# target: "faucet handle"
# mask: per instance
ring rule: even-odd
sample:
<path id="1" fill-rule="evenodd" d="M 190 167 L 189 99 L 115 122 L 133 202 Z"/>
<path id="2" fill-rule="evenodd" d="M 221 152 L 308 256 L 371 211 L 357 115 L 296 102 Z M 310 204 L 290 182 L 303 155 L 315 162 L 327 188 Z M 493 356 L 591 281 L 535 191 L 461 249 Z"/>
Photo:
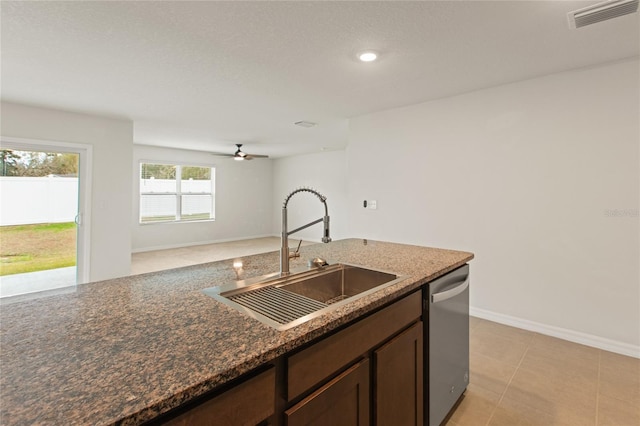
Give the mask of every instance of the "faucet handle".
<path id="1" fill-rule="evenodd" d="M 302 240 L 303 239 L 300 239 L 297 247 L 295 251 L 295 252 L 289 254 L 289 258 L 296 258 L 300 257 L 299 251 L 301 246 Z"/>
<path id="2" fill-rule="evenodd" d="M 325 259 L 318 257 L 311 259 L 308 262 L 308 266 L 311 268 L 320 268 L 328 265 L 328 263 Z"/>

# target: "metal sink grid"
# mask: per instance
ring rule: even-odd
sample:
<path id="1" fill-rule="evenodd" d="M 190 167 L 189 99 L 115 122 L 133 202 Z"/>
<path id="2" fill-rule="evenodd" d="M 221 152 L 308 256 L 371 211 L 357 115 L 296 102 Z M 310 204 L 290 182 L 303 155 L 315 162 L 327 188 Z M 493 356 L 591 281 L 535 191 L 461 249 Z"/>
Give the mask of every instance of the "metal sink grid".
<path id="1" fill-rule="evenodd" d="M 235 295 L 229 296 L 228 299 L 253 311 L 273 320 L 281 324 L 286 324 L 324 308 L 328 305 L 295 293 L 290 292 L 278 287 L 272 286 L 267 286 Z"/>

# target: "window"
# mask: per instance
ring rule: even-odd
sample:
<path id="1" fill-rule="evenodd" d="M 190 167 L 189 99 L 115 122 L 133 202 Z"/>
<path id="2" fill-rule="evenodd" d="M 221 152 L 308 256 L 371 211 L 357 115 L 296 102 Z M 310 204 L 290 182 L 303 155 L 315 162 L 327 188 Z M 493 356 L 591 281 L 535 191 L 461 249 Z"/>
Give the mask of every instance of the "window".
<path id="1" fill-rule="evenodd" d="M 214 211 L 215 189 L 215 169 L 210 167 L 188 166 L 180 165 L 140 163 L 140 223 L 149 223 L 202 220 L 211 220 L 215 218 Z"/>

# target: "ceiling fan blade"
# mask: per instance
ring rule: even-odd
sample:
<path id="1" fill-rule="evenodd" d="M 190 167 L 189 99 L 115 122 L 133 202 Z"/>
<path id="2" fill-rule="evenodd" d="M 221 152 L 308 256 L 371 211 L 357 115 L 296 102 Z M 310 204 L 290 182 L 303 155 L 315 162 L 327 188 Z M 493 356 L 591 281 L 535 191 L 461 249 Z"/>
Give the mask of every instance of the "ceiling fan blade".
<path id="1" fill-rule="evenodd" d="M 234 154 L 222 153 L 215 152 L 211 152 L 210 155 L 216 156 L 229 157 L 234 157 Z"/>
<path id="2" fill-rule="evenodd" d="M 269 158 L 269 156 L 267 155 L 261 155 L 247 154 L 247 157 L 251 157 L 251 159 L 256 158 Z"/>

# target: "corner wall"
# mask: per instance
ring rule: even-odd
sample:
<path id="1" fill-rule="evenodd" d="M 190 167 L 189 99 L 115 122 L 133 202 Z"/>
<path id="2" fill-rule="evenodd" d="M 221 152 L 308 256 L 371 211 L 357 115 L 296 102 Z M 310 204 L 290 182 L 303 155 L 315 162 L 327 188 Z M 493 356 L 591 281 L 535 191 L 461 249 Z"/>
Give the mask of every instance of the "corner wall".
<path id="1" fill-rule="evenodd" d="M 133 124 L 129 121 L 74 113 L 13 103 L 2 102 L 1 107 L 2 118 L 1 133 L 3 137 L 65 142 L 91 145 L 93 150 L 91 205 L 90 282 L 129 275 L 130 271 L 131 231 L 130 225 L 131 209 L 131 171 L 133 132 Z"/>
<path id="2" fill-rule="evenodd" d="M 134 252 L 162 249 L 234 240 L 271 236 L 272 210 L 272 160 L 234 161 L 229 158 L 212 156 L 210 153 L 139 145 L 134 145 L 133 152 L 132 172 L 133 178 L 129 191 L 133 190 L 132 199 L 133 208 L 130 222 L 132 230 L 132 247 Z M 203 221 L 172 223 L 139 224 L 139 165 L 141 161 L 156 161 L 215 167 L 216 180 L 215 209 L 215 221 Z"/>
<path id="3" fill-rule="evenodd" d="M 416 105 L 358 117 L 351 120 L 348 147 L 349 231 L 352 236 L 471 251 L 477 255 L 472 264 L 471 306 L 476 312 L 496 320 L 514 318 L 528 324 L 586 336 L 630 354 L 640 355 L 640 258 L 639 195 L 640 93 L 639 64 L 637 59 L 548 76 Z M 378 199 L 378 210 L 364 210 L 360 204 L 362 199 Z"/>
<path id="4" fill-rule="evenodd" d="M 272 234 L 280 237 L 281 225 L 282 205 L 285 198 L 291 191 L 300 187 L 311 187 L 327 197 L 327 203 L 330 219 L 330 233 L 333 240 L 347 238 L 347 218 L 346 155 L 345 151 L 331 151 L 321 153 L 282 158 L 274 160 L 273 186 L 273 213 Z M 301 193 L 292 198 L 287 208 L 288 227 L 290 231 L 323 216 L 323 207 L 321 203 L 313 194 Z M 322 225 L 318 224 L 290 236 L 290 248 L 295 246 L 294 240 L 302 239 L 309 241 L 320 242 L 322 235 Z"/>

